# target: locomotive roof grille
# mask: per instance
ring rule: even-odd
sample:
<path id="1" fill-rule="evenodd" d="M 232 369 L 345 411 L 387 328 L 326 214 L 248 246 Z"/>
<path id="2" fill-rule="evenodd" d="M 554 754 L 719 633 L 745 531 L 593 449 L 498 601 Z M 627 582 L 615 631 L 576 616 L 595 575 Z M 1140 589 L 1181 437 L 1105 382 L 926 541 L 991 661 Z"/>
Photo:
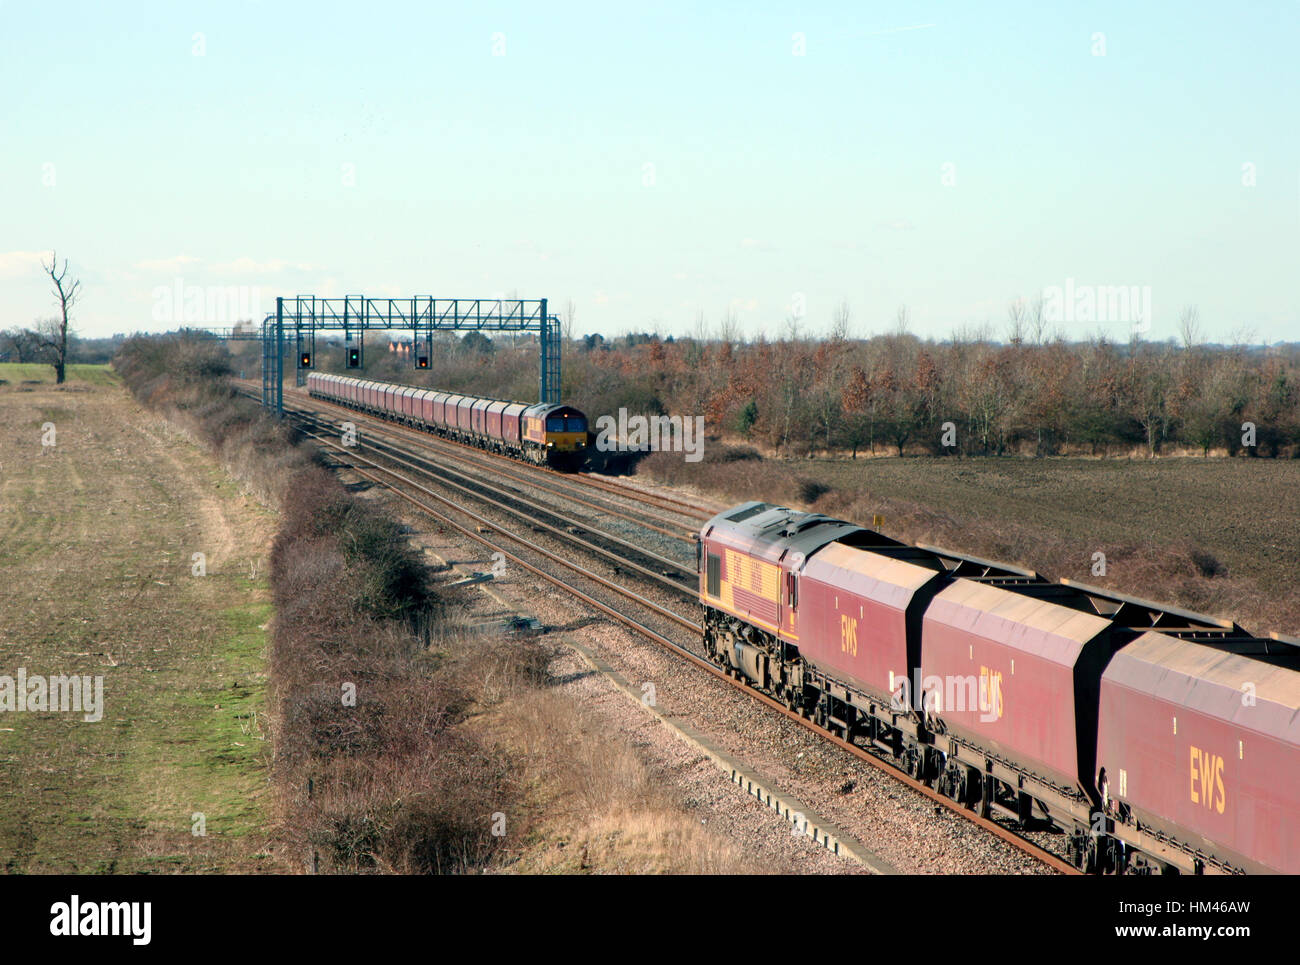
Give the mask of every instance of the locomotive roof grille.
<path id="1" fill-rule="evenodd" d="M 724 517 L 731 522 L 741 522 L 761 513 L 773 507 L 769 504 L 760 502 Z"/>

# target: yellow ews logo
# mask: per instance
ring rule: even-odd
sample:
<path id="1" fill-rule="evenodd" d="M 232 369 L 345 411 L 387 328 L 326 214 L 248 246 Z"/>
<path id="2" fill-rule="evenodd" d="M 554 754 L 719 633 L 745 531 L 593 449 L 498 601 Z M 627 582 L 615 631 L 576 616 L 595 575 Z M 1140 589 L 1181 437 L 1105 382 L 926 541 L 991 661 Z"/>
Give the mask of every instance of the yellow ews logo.
<path id="1" fill-rule="evenodd" d="M 981 666 L 978 687 L 978 698 L 982 721 L 991 722 L 1000 719 L 1003 715 L 1002 681 L 1003 677 L 1002 671 L 993 670 L 985 666 Z"/>
<path id="2" fill-rule="evenodd" d="M 856 657 L 858 649 L 857 633 L 858 625 L 858 620 L 847 615 L 841 614 L 841 639 L 842 651 Z"/>
<path id="3" fill-rule="evenodd" d="M 1223 779 L 1224 758 L 1201 749 L 1195 746 L 1190 746 L 1190 791 L 1191 801 L 1207 808 L 1212 808 L 1220 814 L 1224 812 L 1226 804 L 1226 797 Z"/>

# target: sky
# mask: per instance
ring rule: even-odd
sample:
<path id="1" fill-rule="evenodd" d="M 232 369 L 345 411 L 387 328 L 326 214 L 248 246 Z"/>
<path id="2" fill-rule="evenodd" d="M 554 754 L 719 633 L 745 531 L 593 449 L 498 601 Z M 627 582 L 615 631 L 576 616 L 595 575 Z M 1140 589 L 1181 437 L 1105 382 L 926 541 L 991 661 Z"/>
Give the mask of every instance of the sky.
<path id="1" fill-rule="evenodd" d="M 299 3 L 266 1 L 0 3 L 0 327 L 28 324 L 55 311 L 39 259 L 55 248 L 84 286 L 73 324 L 84 337 L 230 322 L 274 310 L 276 295 L 550 298 L 552 311 L 574 305 L 574 332 L 689 334 L 733 314 L 746 337 L 780 337 L 792 317 L 805 334 L 826 333 L 837 306 L 848 303 L 853 336 L 893 331 L 905 305 L 910 332 L 933 339 L 984 326 L 1002 336 L 1010 303 L 1044 296 L 1063 337 L 1172 338 L 1184 307 L 1195 306 L 1207 339 L 1300 340 L 1300 3 L 589 3 Z"/>

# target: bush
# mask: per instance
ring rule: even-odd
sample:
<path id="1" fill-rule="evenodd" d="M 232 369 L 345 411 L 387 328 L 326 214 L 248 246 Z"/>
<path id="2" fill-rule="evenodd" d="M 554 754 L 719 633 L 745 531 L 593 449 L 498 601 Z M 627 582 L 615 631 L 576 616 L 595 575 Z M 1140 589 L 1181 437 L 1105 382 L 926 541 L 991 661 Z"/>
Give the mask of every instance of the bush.
<path id="1" fill-rule="evenodd" d="M 832 491 L 832 487 L 818 480 L 803 478 L 798 481 L 798 494 L 801 501 L 809 504 L 813 503 L 822 496 Z"/>

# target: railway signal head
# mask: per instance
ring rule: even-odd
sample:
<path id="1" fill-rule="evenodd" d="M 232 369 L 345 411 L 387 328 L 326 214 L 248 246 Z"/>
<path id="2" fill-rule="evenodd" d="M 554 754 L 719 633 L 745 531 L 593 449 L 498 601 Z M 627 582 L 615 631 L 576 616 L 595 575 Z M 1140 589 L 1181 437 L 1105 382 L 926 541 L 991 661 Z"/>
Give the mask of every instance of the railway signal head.
<path id="1" fill-rule="evenodd" d="M 417 368 L 426 369 L 429 367 L 429 357 L 426 355 L 420 355 L 417 359 Z"/>
<path id="2" fill-rule="evenodd" d="M 310 352 L 302 352 L 300 360 L 300 368 L 311 368 L 311 356 Z"/>
<path id="3" fill-rule="evenodd" d="M 359 348 L 350 347 L 347 349 L 346 364 L 347 368 L 360 368 L 360 352 Z"/>

